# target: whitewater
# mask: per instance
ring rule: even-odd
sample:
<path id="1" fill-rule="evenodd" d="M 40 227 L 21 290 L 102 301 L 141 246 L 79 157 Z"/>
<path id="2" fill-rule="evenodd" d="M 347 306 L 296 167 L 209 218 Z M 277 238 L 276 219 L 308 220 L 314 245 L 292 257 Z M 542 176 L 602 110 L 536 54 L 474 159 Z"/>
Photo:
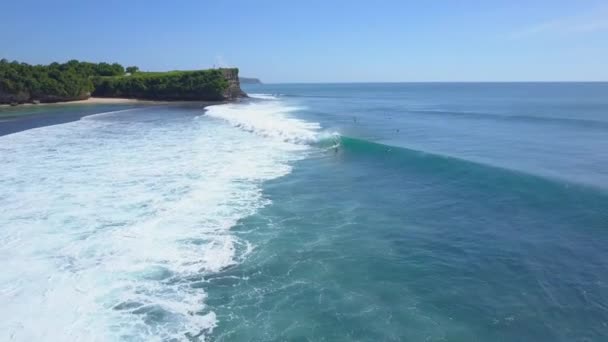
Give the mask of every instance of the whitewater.
<path id="1" fill-rule="evenodd" d="M 295 119 L 289 113 L 297 110 L 267 96 L 265 101 L 213 106 L 208 108 L 148 107 L 89 116 L 74 122 L 28 130 L 0 137 L 0 256 L 3 271 L 0 275 L 0 340 L 7 341 L 139 341 L 204 340 L 218 323 L 215 313 L 205 306 L 207 276 L 240 263 L 257 246 L 231 233 L 231 228 L 241 219 L 270 204 L 261 191 L 262 183 L 291 173 L 291 163 L 306 156 L 320 129 L 318 124 Z"/>

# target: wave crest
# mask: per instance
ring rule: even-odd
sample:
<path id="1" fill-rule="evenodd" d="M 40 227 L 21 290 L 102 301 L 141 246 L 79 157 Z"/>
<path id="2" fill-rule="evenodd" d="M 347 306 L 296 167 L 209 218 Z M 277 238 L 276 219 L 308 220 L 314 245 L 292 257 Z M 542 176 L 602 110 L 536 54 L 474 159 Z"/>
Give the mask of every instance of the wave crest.
<path id="1" fill-rule="evenodd" d="M 244 104 L 234 104 L 211 106 L 206 109 L 206 115 L 212 117 L 224 120 L 228 122 L 233 126 L 265 137 L 298 144 L 310 144 L 318 141 L 323 134 L 319 123 L 313 122 L 309 122 L 292 117 L 289 113 L 303 109 L 300 107 L 288 106 L 279 101 L 266 101 L 264 102 L 255 102 Z"/>
<path id="2" fill-rule="evenodd" d="M 277 95 L 261 93 L 251 93 L 247 95 L 251 98 L 265 100 L 277 100 L 278 98 L 278 96 Z"/>

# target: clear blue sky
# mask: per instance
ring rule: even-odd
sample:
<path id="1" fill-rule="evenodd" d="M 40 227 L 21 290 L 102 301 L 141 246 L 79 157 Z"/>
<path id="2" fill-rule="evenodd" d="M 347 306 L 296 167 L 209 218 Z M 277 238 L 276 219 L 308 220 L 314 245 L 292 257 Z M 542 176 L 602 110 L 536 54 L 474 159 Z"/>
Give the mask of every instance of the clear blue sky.
<path id="1" fill-rule="evenodd" d="M 146 70 L 193 69 L 219 65 L 240 67 L 242 76 L 258 77 L 267 82 L 426 81 L 608 80 L 608 1 L 575 0 L 435 1 L 335 1 L 327 0 L 283 1 L 245 0 L 97 1 L 4 0 L 1 7 L 0 26 L 0 57 L 33 63 L 46 63 L 71 59 L 116 62 L 126 65 L 137 65 Z"/>

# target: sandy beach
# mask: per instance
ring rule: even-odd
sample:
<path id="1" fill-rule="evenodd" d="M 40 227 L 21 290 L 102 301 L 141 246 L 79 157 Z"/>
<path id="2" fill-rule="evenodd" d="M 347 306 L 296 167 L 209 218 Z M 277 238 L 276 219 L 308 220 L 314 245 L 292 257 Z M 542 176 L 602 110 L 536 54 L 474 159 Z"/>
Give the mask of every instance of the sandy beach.
<path id="1" fill-rule="evenodd" d="M 101 112 L 134 108 L 140 105 L 160 105 L 167 104 L 167 102 L 138 100 L 134 99 L 116 98 L 100 98 L 92 97 L 86 100 L 63 102 L 36 104 L 29 103 L 16 106 L 4 105 L 0 105 L 0 136 L 38 127 L 65 123 L 77 120 L 83 117 Z"/>
<path id="2" fill-rule="evenodd" d="M 110 98 L 90 97 L 89 99 L 83 100 L 67 102 L 59 102 L 62 104 L 67 104 L 71 103 L 78 104 L 138 104 L 143 103 L 147 104 L 162 103 L 157 101 L 150 101 L 133 99 L 123 98 Z"/>
<path id="3" fill-rule="evenodd" d="M 30 103 L 19 104 L 18 106 L 14 106 L 12 107 L 31 106 L 45 106 L 52 105 L 81 104 L 91 104 L 95 105 L 102 104 L 161 104 L 167 102 L 155 101 L 143 100 L 123 98 L 110 98 L 90 97 L 89 99 L 83 100 L 61 102 L 45 103 L 36 104 Z M 0 107 L 11 107 L 11 104 L 0 104 Z"/>
<path id="4" fill-rule="evenodd" d="M 86 100 L 38 104 L 25 104 L 16 106 L 4 105 L 0 105 L 0 136 L 34 128 L 65 123 L 78 120 L 85 116 L 96 114 L 103 112 L 115 111 L 140 107 L 157 105 L 159 106 L 168 105 L 186 107 L 196 106 L 201 108 L 206 106 L 219 104 L 225 102 L 203 101 L 155 101 L 119 98 L 104 98 L 92 97 Z"/>

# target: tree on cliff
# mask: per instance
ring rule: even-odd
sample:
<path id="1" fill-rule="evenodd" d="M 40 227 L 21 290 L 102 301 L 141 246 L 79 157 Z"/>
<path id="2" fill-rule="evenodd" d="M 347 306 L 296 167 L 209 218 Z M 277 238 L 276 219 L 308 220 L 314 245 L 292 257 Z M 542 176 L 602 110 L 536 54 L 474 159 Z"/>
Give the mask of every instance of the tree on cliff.
<path id="1" fill-rule="evenodd" d="M 132 74 L 134 74 L 138 72 L 139 70 L 140 69 L 136 66 L 130 66 L 126 68 L 126 72 Z"/>
<path id="2" fill-rule="evenodd" d="M 0 62 L 0 93 L 2 97 L 0 101 L 6 103 L 40 100 L 44 102 L 61 101 L 88 97 L 94 88 L 90 76 L 116 76 L 124 74 L 124 66 L 117 64 L 80 62 L 76 60 L 72 60 L 65 63 L 52 63 L 48 65 L 30 65 L 26 63 L 10 62 L 3 58 Z"/>
<path id="3" fill-rule="evenodd" d="M 102 76 L 117 76 L 122 75 L 126 72 L 125 71 L 123 66 L 117 63 L 110 64 L 106 63 L 100 63 L 95 66 L 95 75 Z"/>

